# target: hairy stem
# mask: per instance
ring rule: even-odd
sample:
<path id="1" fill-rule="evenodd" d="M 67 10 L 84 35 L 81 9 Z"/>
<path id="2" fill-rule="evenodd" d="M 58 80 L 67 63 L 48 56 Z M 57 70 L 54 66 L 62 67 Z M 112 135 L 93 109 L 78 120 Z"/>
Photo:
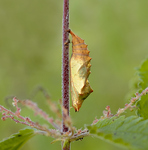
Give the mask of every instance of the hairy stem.
<path id="1" fill-rule="evenodd" d="M 63 42 L 62 45 L 63 43 L 62 50 L 62 99 L 63 109 L 64 107 L 67 111 L 68 115 L 69 115 L 69 45 L 68 41 L 69 35 L 67 31 L 69 28 L 69 0 L 64 0 L 63 7 L 63 34 L 62 38 Z M 66 127 L 65 123 L 64 125 L 64 120 L 66 116 L 65 115 L 63 111 L 62 114 L 62 130 L 63 132 L 67 132 L 68 131 L 68 127 Z M 63 146 L 63 150 L 70 150 L 70 145 L 67 147 L 68 146 L 64 147 Z"/>

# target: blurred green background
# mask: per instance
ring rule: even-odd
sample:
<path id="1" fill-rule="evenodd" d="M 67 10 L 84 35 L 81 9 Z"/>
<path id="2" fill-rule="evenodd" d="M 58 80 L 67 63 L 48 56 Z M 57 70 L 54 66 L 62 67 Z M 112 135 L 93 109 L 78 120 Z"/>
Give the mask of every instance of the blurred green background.
<path id="1" fill-rule="evenodd" d="M 130 81 L 135 74 L 135 70 L 134 68 L 140 65 L 141 61 L 147 57 L 148 48 L 148 1 L 146 0 L 138 1 L 140 0 L 90 0 L 70 0 L 70 29 L 83 39 L 88 46 L 92 58 L 91 65 L 92 63 L 91 73 L 89 80 L 94 91 L 87 99 L 78 113 L 75 113 L 73 107 L 70 111 L 70 114 L 73 119 L 73 124 L 78 128 L 84 127 L 84 124 L 91 124 L 95 117 L 99 118 L 107 105 L 110 105 L 112 112 L 115 113 L 119 107 L 123 107 L 125 103 L 129 100 L 126 96 L 130 89 Z M 55 0 L 0 0 L 0 84 L 0 104 L 11 109 L 5 101 L 6 96 L 16 96 L 20 99 L 28 99 L 35 88 L 40 85 L 47 89 L 54 101 L 58 101 L 61 97 L 61 65 L 62 43 L 62 16 L 63 2 Z M 77 149 L 78 150 L 91 150 L 89 149 L 98 150 L 116 150 L 123 149 L 101 140 L 94 137 L 86 137 L 81 141 L 75 142 L 71 144 L 71 150 Z M 54 139 L 39 135 L 30 140 L 27 144 L 22 147 L 21 150 L 50 150 L 61 149 L 61 143 L 49 144 Z M 20 125 L 8 119 L 6 122 L 0 121 L 0 140 L 16 132 L 20 129 L 25 127 L 24 125 Z M 48 109 L 45 98 L 39 92 L 32 100 L 38 103 L 38 105 L 52 116 L 53 115 Z M 42 119 L 35 117 L 31 111 L 23 107 L 22 110 L 22 115 L 28 116 L 33 120 L 45 123 Z M 9 99 L 9 104 L 12 102 Z"/>

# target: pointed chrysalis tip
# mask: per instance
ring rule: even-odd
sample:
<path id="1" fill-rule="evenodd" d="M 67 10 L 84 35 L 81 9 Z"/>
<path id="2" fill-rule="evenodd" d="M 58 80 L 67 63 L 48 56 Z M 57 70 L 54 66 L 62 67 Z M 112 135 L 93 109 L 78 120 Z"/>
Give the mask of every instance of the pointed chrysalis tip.
<path id="1" fill-rule="evenodd" d="M 79 112 L 79 108 L 75 108 L 75 112 Z"/>
<path id="2" fill-rule="evenodd" d="M 75 110 L 75 112 L 79 112 L 79 110 L 80 108 L 73 106 L 73 107 Z"/>

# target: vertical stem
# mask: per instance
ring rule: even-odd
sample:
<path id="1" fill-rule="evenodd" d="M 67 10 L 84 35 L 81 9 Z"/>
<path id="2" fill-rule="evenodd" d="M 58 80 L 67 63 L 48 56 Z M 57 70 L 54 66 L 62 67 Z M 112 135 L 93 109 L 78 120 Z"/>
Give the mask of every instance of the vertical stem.
<path id="1" fill-rule="evenodd" d="M 69 35 L 67 31 L 69 28 L 69 0 L 64 0 L 63 7 L 63 30 L 62 28 L 63 32 L 63 36 L 62 40 L 63 38 L 62 55 L 62 102 L 63 106 L 67 111 L 69 116 L 69 46 L 68 41 Z M 62 130 L 63 132 L 67 132 L 68 131 L 68 127 L 66 127 L 64 123 L 64 120 L 65 116 L 63 111 L 62 114 Z M 64 147 L 63 150 L 70 150 L 70 144 L 68 147 Z"/>

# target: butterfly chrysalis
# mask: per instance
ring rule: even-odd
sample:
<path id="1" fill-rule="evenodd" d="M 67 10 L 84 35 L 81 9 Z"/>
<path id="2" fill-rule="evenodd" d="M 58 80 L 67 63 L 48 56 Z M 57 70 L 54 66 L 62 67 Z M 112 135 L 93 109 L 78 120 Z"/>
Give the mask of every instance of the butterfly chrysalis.
<path id="1" fill-rule="evenodd" d="M 70 61 L 70 76 L 71 92 L 72 104 L 75 110 L 75 111 L 79 111 L 80 108 L 83 102 L 89 95 L 89 94 L 93 92 L 93 91 L 90 86 L 88 79 L 90 73 L 90 69 L 91 65 L 90 63 L 91 57 L 89 57 L 89 52 L 91 52 L 87 49 L 87 45 L 83 42 L 85 41 L 76 35 L 69 29 L 68 32 L 71 34 L 72 38 L 72 55 Z"/>

